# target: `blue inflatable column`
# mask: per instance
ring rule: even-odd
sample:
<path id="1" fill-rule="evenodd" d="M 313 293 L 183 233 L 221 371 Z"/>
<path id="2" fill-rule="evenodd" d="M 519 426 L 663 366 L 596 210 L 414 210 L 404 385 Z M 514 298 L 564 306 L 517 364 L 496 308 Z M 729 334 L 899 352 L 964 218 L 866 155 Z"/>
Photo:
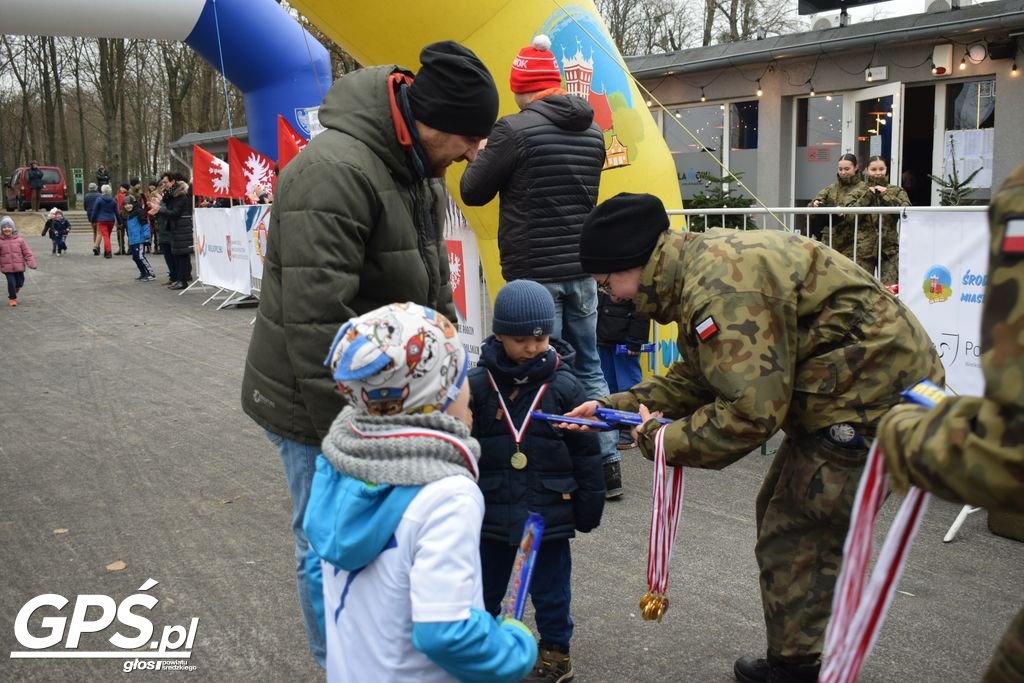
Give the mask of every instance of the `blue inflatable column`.
<path id="1" fill-rule="evenodd" d="M 331 84 L 331 64 L 326 49 L 273 0 L 208 0 L 199 18 L 185 42 L 220 72 L 223 53 L 223 75 L 244 94 L 249 146 L 273 159 L 277 160 L 277 114 L 283 115 L 299 132 L 309 135 L 307 123 L 297 112 L 320 104 Z"/>

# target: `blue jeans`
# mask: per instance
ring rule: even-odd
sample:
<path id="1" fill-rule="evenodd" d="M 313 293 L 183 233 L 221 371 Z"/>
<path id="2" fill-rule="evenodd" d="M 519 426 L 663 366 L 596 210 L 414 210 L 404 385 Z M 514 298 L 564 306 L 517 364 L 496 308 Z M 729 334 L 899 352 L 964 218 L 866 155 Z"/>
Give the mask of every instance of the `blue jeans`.
<path id="1" fill-rule="evenodd" d="M 580 279 L 542 283 L 550 292 L 555 303 L 555 320 L 552 336 L 566 340 L 576 351 L 573 372 L 582 384 L 588 399 L 597 399 L 609 394 L 609 390 L 602 369 L 597 347 L 596 327 L 597 323 L 597 284 L 591 277 L 585 277 Z M 615 462 L 621 458 L 616 448 L 617 434 L 613 431 L 599 433 L 604 463 Z"/>
<path id="2" fill-rule="evenodd" d="M 531 580 L 530 596 L 535 609 L 535 620 L 542 643 L 562 645 L 568 649 L 573 632 L 574 624 L 570 614 L 571 592 L 571 559 L 569 539 L 557 539 L 542 542 L 537 554 Z M 482 577 L 485 607 L 493 615 L 497 615 L 507 586 L 518 547 L 499 541 L 482 539 L 480 548 Z"/>
<path id="3" fill-rule="evenodd" d="M 4 275 L 6 276 L 9 300 L 14 300 L 17 298 L 17 294 L 16 290 L 24 286 L 25 278 L 24 272 L 5 272 Z"/>
<path id="4" fill-rule="evenodd" d="M 313 656 L 321 667 L 325 667 L 325 647 L 312 601 L 306 573 L 305 564 L 309 544 L 303 528 L 303 521 L 306 507 L 309 499 L 316 459 L 320 452 L 320 448 L 286 438 L 267 430 L 267 438 L 278 447 L 287 481 L 292 502 L 292 527 L 295 538 L 296 579 L 298 593 L 308 639 Z"/>
<path id="5" fill-rule="evenodd" d="M 628 391 L 634 386 L 642 381 L 642 374 L 639 355 L 630 355 L 626 353 L 616 353 L 615 346 L 609 345 L 600 345 L 598 349 L 603 371 L 611 393 L 616 393 Z"/>

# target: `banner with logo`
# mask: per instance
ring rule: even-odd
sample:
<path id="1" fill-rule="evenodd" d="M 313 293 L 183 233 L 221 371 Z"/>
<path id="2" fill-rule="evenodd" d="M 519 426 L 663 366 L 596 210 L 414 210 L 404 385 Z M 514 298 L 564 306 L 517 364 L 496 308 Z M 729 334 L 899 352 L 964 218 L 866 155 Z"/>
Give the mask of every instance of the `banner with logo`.
<path id="1" fill-rule="evenodd" d="M 253 292 L 258 293 L 261 289 L 261 283 L 263 275 L 263 264 L 267 246 L 272 205 L 253 205 L 233 207 L 230 211 L 241 213 L 241 220 L 245 227 L 247 235 L 251 288 Z"/>
<path id="2" fill-rule="evenodd" d="M 482 282 L 480 266 L 480 256 L 475 234 L 456 204 L 450 198 L 446 215 L 445 237 L 448 254 L 451 286 L 458 319 L 455 323 L 460 339 L 467 349 L 473 366 L 477 363 L 480 353 L 480 347 L 484 337 L 484 323 L 482 305 Z"/>
<path id="3" fill-rule="evenodd" d="M 977 211 L 948 213 L 924 212 L 908 208 L 901 223 L 899 269 L 900 299 L 908 305 L 927 330 L 938 351 L 946 370 L 947 387 L 959 394 L 982 395 L 985 383 L 980 368 L 981 346 L 980 337 L 981 313 L 988 268 L 989 233 L 986 207 L 978 207 Z"/>
<path id="4" fill-rule="evenodd" d="M 244 294 L 251 294 L 249 243 L 245 219 L 239 210 L 249 207 L 235 207 L 226 209 L 207 208 L 194 210 L 194 219 L 196 238 L 195 249 L 203 283 Z"/>

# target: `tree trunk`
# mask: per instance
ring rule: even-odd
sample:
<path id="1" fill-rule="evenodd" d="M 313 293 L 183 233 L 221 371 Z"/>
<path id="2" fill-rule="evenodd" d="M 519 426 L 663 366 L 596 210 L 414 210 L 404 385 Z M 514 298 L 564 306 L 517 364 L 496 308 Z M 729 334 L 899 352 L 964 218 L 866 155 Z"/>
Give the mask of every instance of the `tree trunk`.
<path id="1" fill-rule="evenodd" d="M 81 51 L 84 41 L 80 43 L 78 38 L 72 38 L 73 72 L 74 72 L 76 101 L 78 112 L 80 155 L 80 160 L 84 173 L 85 190 L 88 191 L 88 184 L 92 168 L 89 162 L 89 156 L 85 130 L 86 125 L 80 74 L 82 66 Z"/>
<path id="2" fill-rule="evenodd" d="M 40 164 L 51 164 L 56 163 L 58 156 L 56 138 L 55 110 L 53 94 L 53 87 L 47 57 L 47 38 L 42 36 L 39 39 L 36 63 L 41 79 L 41 95 L 42 109 L 41 114 L 47 147 L 43 153 L 44 160 L 40 159 Z"/>
<path id="3" fill-rule="evenodd" d="M 705 0 L 702 45 L 707 46 L 711 45 L 715 11 L 715 0 Z"/>
<path id="4" fill-rule="evenodd" d="M 60 165 L 65 171 L 65 177 L 70 183 L 68 194 L 69 207 L 74 207 L 76 203 L 76 189 L 73 183 L 73 177 L 70 166 L 70 154 L 65 116 L 65 109 L 62 91 L 63 87 L 58 66 L 56 46 L 54 37 L 50 36 L 47 40 L 49 51 L 50 63 L 53 74 L 53 81 L 56 104 L 56 110 L 59 126 L 59 152 L 57 156 Z"/>

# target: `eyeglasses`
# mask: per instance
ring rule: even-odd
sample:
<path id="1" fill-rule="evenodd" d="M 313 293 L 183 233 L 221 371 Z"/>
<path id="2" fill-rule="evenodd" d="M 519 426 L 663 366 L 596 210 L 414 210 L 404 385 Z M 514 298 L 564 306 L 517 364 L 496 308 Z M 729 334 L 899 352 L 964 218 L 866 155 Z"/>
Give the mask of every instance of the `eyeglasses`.
<path id="1" fill-rule="evenodd" d="M 597 286 L 598 292 L 605 295 L 610 295 L 610 282 L 609 284 L 611 273 L 605 275 L 603 281 L 598 281 Z"/>

